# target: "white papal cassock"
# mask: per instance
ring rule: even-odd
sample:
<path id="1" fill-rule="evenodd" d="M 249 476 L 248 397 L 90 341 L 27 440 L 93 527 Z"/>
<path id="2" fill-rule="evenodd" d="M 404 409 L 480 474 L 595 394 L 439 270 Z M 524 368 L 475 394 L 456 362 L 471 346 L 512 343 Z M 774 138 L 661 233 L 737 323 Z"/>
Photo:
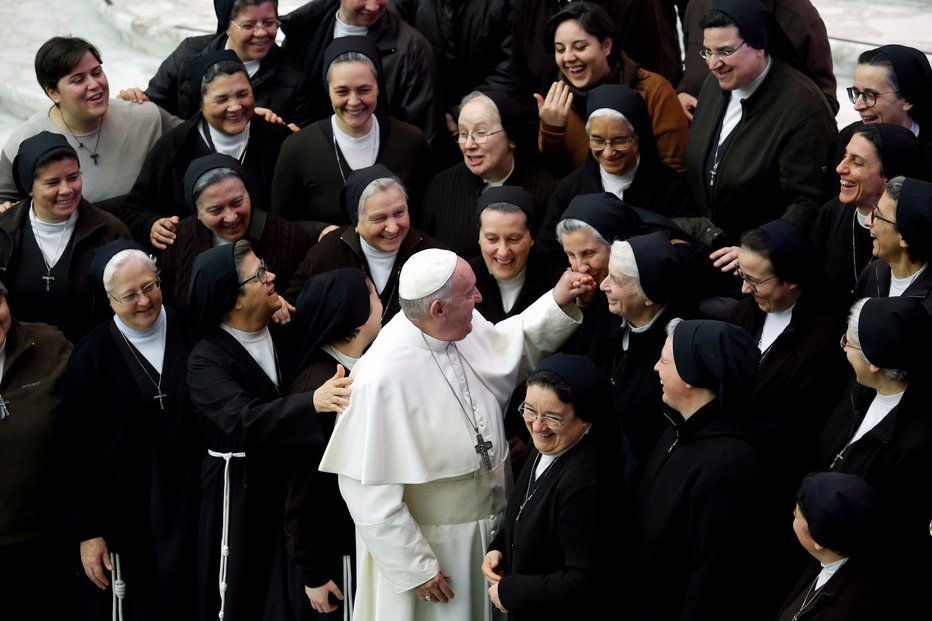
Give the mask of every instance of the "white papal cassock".
<path id="1" fill-rule="evenodd" d="M 573 304 L 564 313 L 548 292 L 522 313 L 493 325 L 474 310 L 472 333 L 453 346 L 423 334 L 400 312 L 389 322 L 353 370 L 351 404 L 338 420 L 320 466 L 321 471 L 338 473 L 341 491 L 356 524 L 358 568 L 354 618 L 358 621 L 454 620 L 481 621 L 495 618 L 480 567 L 484 553 L 502 518 L 511 485 L 508 445 L 503 426 L 503 411 L 518 381 L 546 355 L 557 349 L 578 326 L 582 315 Z M 443 570 L 456 596 L 447 604 L 420 601 L 413 589 Z M 467 405 L 466 390 L 477 408 L 473 420 L 484 439 L 492 442 L 490 471 L 476 450 L 476 433 L 460 404 Z"/>

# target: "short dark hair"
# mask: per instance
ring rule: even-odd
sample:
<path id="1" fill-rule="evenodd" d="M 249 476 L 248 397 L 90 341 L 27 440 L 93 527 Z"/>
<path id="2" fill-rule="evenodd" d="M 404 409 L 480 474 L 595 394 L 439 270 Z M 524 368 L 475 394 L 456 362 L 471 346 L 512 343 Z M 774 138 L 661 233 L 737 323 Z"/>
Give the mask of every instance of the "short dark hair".
<path id="1" fill-rule="evenodd" d="M 42 168 L 50 164 L 61 161 L 71 159 L 78 163 L 80 169 L 80 161 L 76 155 L 75 151 L 69 146 L 58 146 L 42 154 L 36 161 L 33 169 L 34 171 L 33 179 L 29 180 L 30 184 L 35 181 L 35 178 L 39 175 Z"/>
<path id="2" fill-rule="evenodd" d="M 879 129 L 873 124 L 866 124 L 856 128 L 853 133 L 863 136 L 873 147 L 877 155 L 878 160 L 880 164 L 880 172 L 881 176 L 886 176 L 883 167 L 883 140 Z"/>
<path id="3" fill-rule="evenodd" d="M 585 32 L 602 42 L 608 38 L 612 38 L 612 46 L 607 58 L 609 65 L 613 67 L 617 63 L 621 53 L 621 42 L 616 25 L 605 9 L 598 5 L 588 2 L 572 2 L 548 20 L 545 31 L 544 40 L 544 48 L 550 55 L 555 52 L 554 36 L 556 31 L 563 22 L 573 20 L 577 21 Z"/>
<path id="4" fill-rule="evenodd" d="M 894 66 L 887 55 L 879 49 L 872 49 L 861 53 L 857 60 L 857 64 L 879 67 L 884 67 L 888 69 L 887 78 L 893 90 L 900 92 L 900 87 Z"/>
<path id="5" fill-rule="evenodd" d="M 273 2 L 277 16 L 278 12 L 278 0 L 235 0 L 234 2 L 229 16 L 231 20 L 238 16 L 239 12 L 250 6 L 260 6 L 269 2 Z"/>
<path id="6" fill-rule="evenodd" d="M 477 216 L 477 223 L 481 229 L 481 222 L 482 214 L 488 211 L 494 211 L 503 214 L 520 213 L 524 213 L 524 212 L 519 206 L 509 202 L 500 201 L 488 204 Z M 526 214 L 525 213 L 525 226 L 529 231 L 531 227 Z"/>
<path id="7" fill-rule="evenodd" d="M 57 90 L 58 81 L 63 77 L 69 74 L 85 55 L 89 51 L 99 63 L 102 63 L 101 55 L 96 47 L 84 39 L 75 37 L 53 37 L 44 43 L 36 53 L 34 64 L 37 81 L 45 93 L 49 89 Z"/>
<path id="8" fill-rule="evenodd" d="M 722 28 L 731 26 L 735 26 L 740 32 L 740 28 L 734 20 L 726 13 L 716 10 L 709 10 L 704 14 L 699 23 L 700 29 L 704 30 L 708 28 Z"/>
<path id="9" fill-rule="evenodd" d="M 241 62 L 230 60 L 221 60 L 208 67 L 201 80 L 200 89 L 200 97 L 202 101 L 209 86 L 218 76 L 231 76 L 237 73 L 243 73 L 251 84 L 247 69 Z"/>
<path id="10" fill-rule="evenodd" d="M 237 278 L 240 278 L 240 270 L 245 258 L 253 249 L 250 242 L 245 239 L 240 239 L 234 243 L 233 253 L 234 263 L 237 274 Z"/>
<path id="11" fill-rule="evenodd" d="M 562 403 L 573 404 L 574 398 L 573 391 L 570 385 L 560 376 L 550 371 L 544 370 L 531 372 L 526 382 L 526 387 L 535 386 L 552 390 L 557 396 Z"/>
<path id="12" fill-rule="evenodd" d="M 740 246 L 748 250 L 771 261 L 771 255 L 774 249 L 774 245 L 769 235 L 759 228 L 755 228 L 745 231 L 740 238 Z"/>

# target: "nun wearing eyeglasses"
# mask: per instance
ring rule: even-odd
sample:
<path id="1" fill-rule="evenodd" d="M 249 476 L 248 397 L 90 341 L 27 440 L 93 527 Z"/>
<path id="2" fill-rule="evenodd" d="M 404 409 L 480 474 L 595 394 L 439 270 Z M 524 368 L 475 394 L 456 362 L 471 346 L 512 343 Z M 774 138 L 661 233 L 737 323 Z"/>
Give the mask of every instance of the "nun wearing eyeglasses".
<path id="1" fill-rule="evenodd" d="M 255 253 L 247 240 L 215 247 L 200 254 L 194 262 L 188 310 L 189 325 L 196 342 L 189 357 L 187 381 L 207 448 L 201 463 L 202 493 L 198 547 L 198 588 L 201 619 L 221 617 L 227 621 L 262 619 L 267 601 L 274 618 L 284 618 L 289 596 L 285 575 L 283 518 L 286 493 L 287 456 L 290 450 L 319 446 L 326 442 L 317 411 L 341 411 L 349 402 L 348 378 L 336 378 L 327 403 L 317 403 L 312 392 L 287 395 L 292 374 L 286 356 L 279 356 L 285 332 L 269 330 L 271 321 L 284 303 L 275 290 L 276 276 Z"/>
<path id="2" fill-rule="evenodd" d="M 894 572 L 885 586 L 891 607 L 889 618 L 908 618 L 928 602 L 927 590 L 932 578 L 932 566 L 913 561 L 932 557 L 932 537 L 929 530 L 932 510 L 932 419 L 929 415 L 930 391 L 930 364 L 927 345 L 932 341 L 932 319 L 919 301 L 905 297 L 861 299 L 854 304 L 841 344 L 856 378 L 841 397 L 823 429 L 818 446 L 818 468 L 859 475 L 876 489 L 882 506 L 882 534 L 873 544 L 874 561 L 885 567 L 910 567 L 909 571 Z"/>
<path id="3" fill-rule="evenodd" d="M 156 262 L 135 242 L 118 239 L 96 250 L 89 277 L 96 293 L 107 300 L 114 313 L 112 319 L 97 326 L 75 347 L 64 378 L 62 426 L 66 488 L 74 530 L 80 542 L 80 556 L 85 575 L 82 601 L 88 619 L 110 619 L 113 608 L 129 619 L 194 619 L 196 558 L 197 490 L 200 444 L 186 382 L 186 362 L 191 347 L 183 317 L 163 304 Z"/>
<path id="4" fill-rule="evenodd" d="M 932 183 L 911 178 L 895 177 L 889 181 L 878 203 L 866 220 L 873 240 L 872 254 L 879 260 L 869 263 L 859 277 L 855 289 L 855 297 L 891 297 L 904 296 L 919 299 L 932 315 L 932 273 L 927 266 L 932 254 Z"/>
<path id="5" fill-rule="evenodd" d="M 490 585 L 488 592 L 493 605 L 514 620 L 597 619 L 604 608 L 607 589 L 613 589 L 612 602 L 619 601 L 627 583 L 619 579 L 627 555 L 623 544 L 630 529 L 625 483 L 622 474 L 625 462 L 617 434 L 607 428 L 614 423 L 607 379 L 586 356 L 557 354 L 544 360 L 527 378 L 525 400 L 519 409 L 534 442 L 509 501 L 501 529 L 495 534 L 481 568 Z"/>
<path id="6" fill-rule="evenodd" d="M 769 542 L 774 535 L 761 526 L 766 513 L 763 501 L 764 464 L 754 428 L 748 419 L 747 405 L 760 355 L 752 338 L 737 326 L 714 320 L 674 320 L 667 324 L 668 335 L 654 369 L 659 375 L 668 424 L 643 468 L 636 489 L 637 509 L 639 619 L 646 621 L 766 618 L 775 613 L 779 602 L 760 602 L 759 585 L 769 583 Z M 748 546 L 753 546 L 756 561 L 748 568 Z"/>

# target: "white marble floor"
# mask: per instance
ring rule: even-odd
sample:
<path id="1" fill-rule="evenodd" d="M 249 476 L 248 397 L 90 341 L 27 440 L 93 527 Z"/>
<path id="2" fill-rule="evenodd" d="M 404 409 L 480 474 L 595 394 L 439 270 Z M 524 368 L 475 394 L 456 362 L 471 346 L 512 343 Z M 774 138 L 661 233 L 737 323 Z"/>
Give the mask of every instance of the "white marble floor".
<path id="1" fill-rule="evenodd" d="M 212 0 L 32 0 L 4 0 L 0 5 L 0 37 L 8 42 L 8 51 L 0 68 L 0 145 L 18 121 L 50 105 L 35 81 L 33 63 L 35 51 L 49 37 L 57 35 L 82 36 L 100 48 L 113 93 L 128 86 L 144 86 L 162 60 L 184 37 L 213 31 L 216 23 Z M 932 0 L 892 0 L 884 4 L 873 0 L 813 0 L 828 27 L 839 84 L 839 100 L 844 103 L 837 119 L 842 126 L 858 118 L 845 100 L 844 87 L 849 86 L 856 57 L 862 51 L 885 43 L 900 42 L 932 53 Z M 285 13 L 304 3 L 300 0 L 280 0 L 280 12 Z"/>

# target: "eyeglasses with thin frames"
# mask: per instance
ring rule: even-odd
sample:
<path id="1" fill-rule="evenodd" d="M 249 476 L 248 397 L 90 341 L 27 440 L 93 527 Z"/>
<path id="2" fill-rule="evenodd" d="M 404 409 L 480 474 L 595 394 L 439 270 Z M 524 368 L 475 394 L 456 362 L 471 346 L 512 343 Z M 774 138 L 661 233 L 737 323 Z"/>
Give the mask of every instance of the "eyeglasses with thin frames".
<path id="1" fill-rule="evenodd" d="M 773 275 L 767 278 L 759 280 L 756 280 L 749 277 L 739 268 L 736 268 L 735 272 L 744 282 L 748 284 L 752 291 L 756 293 L 759 286 L 777 277 Z"/>
<path id="2" fill-rule="evenodd" d="M 160 288 L 160 278 L 157 277 L 156 279 L 142 286 L 140 290 L 134 291 L 121 296 L 115 296 L 108 294 L 112 298 L 121 304 L 125 305 L 134 303 L 138 300 L 140 295 L 144 295 L 148 297 L 152 294 L 154 290 Z"/>
<path id="3" fill-rule="evenodd" d="M 457 134 L 456 139 L 459 144 L 465 144 L 470 138 L 477 144 L 483 144 L 487 142 L 491 136 L 505 131 L 503 128 L 489 132 L 480 130 L 480 131 L 471 132 L 461 131 Z"/>
<path id="4" fill-rule="evenodd" d="M 840 339 L 840 346 L 843 351 L 847 348 L 850 348 L 858 350 L 861 350 L 862 348 L 853 345 L 848 339 L 845 332 Z"/>
<path id="5" fill-rule="evenodd" d="M 887 223 L 895 227 L 897 224 L 896 222 L 885 217 L 880 214 L 878 206 L 873 206 L 871 213 L 871 220 L 879 220 Z"/>
<path id="6" fill-rule="evenodd" d="M 250 31 L 254 34 L 258 34 L 262 30 L 268 32 L 279 29 L 280 24 L 280 20 L 265 21 L 253 24 L 251 23 L 239 24 L 231 20 L 230 24 L 241 30 Z"/>
<path id="7" fill-rule="evenodd" d="M 524 402 L 517 409 L 526 422 L 532 423 L 537 420 L 540 420 L 542 424 L 551 429 L 559 428 L 572 419 L 575 418 L 575 414 L 569 416 L 562 419 L 556 417 L 550 414 L 539 414 Z"/>
<path id="8" fill-rule="evenodd" d="M 237 283 L 240 288 L 253 280 L 257 280 L 261 284 L 265 284 L 267 279 L 268 267 L 264 260 L 260 260 L 260 266 L 256 272 L 256 273 L 241 282 Z"/>
<path id="9" fill-rule="evenodd" d="M 600 137 L 590 137 L 589 140 L 590 147 L 594 150 L 600 151 L 609 146 L 616 151 L 621 151 L 630 148 L 637 140 L 637 136 L 635 135 L 624 137 L 616 137 L 608 140 Z"/>
<path id="10" fill-rule="evenodd" d="M 744 40 L 738 46 L 733 49 L 713 50 L 705 47 L 699 48 L 699 53 L 700 57 L 707 61 L 716 56 L 721 59 L 729 58 L 746 44 L 746 40 Z"/>
<path id="11" fill-rule="evenodd" d="M 895 90 L 877 92 L 870 90 L 861 91 L 853 86 L 846 89 L 850 102 L 854 105 L 856 105 L 859 98 L 863 101 L 866 107 L 870 108 L 875 105 L 879 96 L 883 94 L 894 93 L 900 92 Z"/>

